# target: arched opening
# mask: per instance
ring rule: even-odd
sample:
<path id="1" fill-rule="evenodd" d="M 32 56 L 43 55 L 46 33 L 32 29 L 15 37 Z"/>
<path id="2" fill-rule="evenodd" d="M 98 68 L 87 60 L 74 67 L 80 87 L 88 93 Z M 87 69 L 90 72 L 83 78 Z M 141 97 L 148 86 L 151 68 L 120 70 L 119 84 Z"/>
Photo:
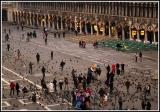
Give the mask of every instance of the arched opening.
<path id="1" fill-rule="evenodd" d="M 145 35 L 145 30 L 144 29 L 140 29 L 139 31 L 140 35 L 140 40 L 143 41 L 144 41 Z"/>
<path id="2" fill-rule="evenodd" d="M 7 11 L 6 9 L 2 9 L 2 21 L 7 21 L 8 20 Z"/>
<path id="3" fill-rule="evenodd" d="M 117 31 L 119 40 L 120 39 L 122 39 L 122 26 L 120 24 L 118 27 L 117 25 Z"/>
<path id="4" fill-rule="evenodd" d="M 136 28 L 132 28 L 131 31 L 131 36 L 133 40 L 136 40 L 137 38 L 137 29 Z"/>
<path id="5" fill-rule="evenodd" d="M 111 22 L 111 28 L 110 26 L 111 30 L 111 36 L 115 36 L 116 34 L 116 26 L 114 21 Z"/>
<path id="6" fill-rule="evenodd" d="M 105 25 L 105 34 L 108 35 L 109 35 L 109 22 L 107 21 Z"/>
<path id="7" fill-rule="evenodd" d="M 147 31 L 147 40 L 151 43 L 153 42 L 154 36 L 153 38 L 154 34 L 153 31 Z"/>
<path id="8" fill-rule="evenodd" d="M 89 22 L 86 23 L 87 29 L 87 31 L 90 35 L 91 33 L 91 26 L 92 24 Z M 92 26 L 92 27 L 93 27 L 94 26 Z"/>
<path id="9" fill-rule="evenodd" d="M 130 38 L 129 27 L 130 26 L 126 25 L 124 27 L 124 35 L 125 37 L 123 38 L 128 39 Z"/>

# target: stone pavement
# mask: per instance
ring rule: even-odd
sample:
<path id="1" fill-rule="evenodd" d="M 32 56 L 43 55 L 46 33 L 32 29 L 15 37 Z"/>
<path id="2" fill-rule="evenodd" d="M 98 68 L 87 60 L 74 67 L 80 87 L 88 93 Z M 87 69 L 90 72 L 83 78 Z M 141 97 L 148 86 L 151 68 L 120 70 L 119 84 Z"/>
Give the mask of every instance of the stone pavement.
<path id="1" fill-rule="evenodd" d="M 26 43 L 25 40 L 20 40 L 22 33 L 27 33 L 29 31 L 33 31 L 33 29 L 25 28 L 23 32 L 21 30 L 17 31 L 16 26 L 9 26 L 11 30 L 11 38 L 10 42 L 12 50 L 8 52 L 6 50 L 6 43 L 4 43 L 4 32 L 2 35 L 3 44 L 2 45 L 2 54 L 3 52 L 2 63 L 3 69 L 2 73 L 4 74 L 2 77 L 5 82 L 12 80 L 18 81 L 22 85 L 29 85 L 29 82 L 23 82 L 20 77 L 21 76 L 32 82 L 37 84 L 37 86 L 40 85 L 40 80 L 42 76 L 41 71 L 42 64 L 47 68 L 47 72 L 46 79 L 48 82 L 52 81 L 54 77 L 61 80 L 65 76 L 69 78 L 69 83 L 70 91 L 73 87 L 73 82 L 71 79 L 71 72 L 72 68 L 77 69 L 77 74 L 81 73 L 86 74 L 87 68 L 91 66 L 91 64 L 96 63 L 100 65 L 102 69 L 102 73 L 100 77 L 101 82 L 103 87 L 106 77 L 106 72 L 104 64 L 110 64 L 119 62 L 120 63 L 122 62 L 126 64 L 126 70 L 125 75 L 115 76 L 114 82 L 114 86 L 125 100 L 123 109 L 129 109 L 133 108 L 133 106 L 137 109 L 141 109 L 141 103 L 142 93 L 135 93 L 135 88 L 138 82 L 143 82 L 141 87 L 144 87 L 147 83 L 151 84 L 151 94 L 150 98 L 152 106 L 152 109 L 157 109 L 157 102 L 158 93 L 157 89 L 158 87 L 157 83 L 145 74 L 145 70 L 151 69 L 153 71 L 158 70 L 158 62 L 154 60 L 149 60 L 145 57 L 142 62 L 134 63 L 134 54 L 130 53 L 130 54 L 120 52 L 116 52 L 115 50 L 107 48 L 102 48 L 94 49 L 92 44 L 87 44 L 86 49 L 79 48 L 78 44 L 66 40 L 62 38 L 58 39 L 59 38 L 54 38 L 52 33 L 48 35 L 48 43 L 46 46 L 43 40 L 43 36 L 42 31 L 36 30 L 37 34 L 37 38 L 33 38 L 29 43 Z M 52 102 L 37 100 L 46 106 L 39 106 L 39 109 L 47 109 L 49 108 L 55 110 L 59 108 L 64 109 L 71 106 L 63 106 L 68 104 L 61 105 L 58 102 L 50 100 Z M 97 105 L 92 107 L 95 109 L 103 109 L 107 110 L 118 109 L 118 103 L 116 99 L 119 99 L 112 96 L 110 101 L 107 104 L 107 105 L 101 108 Z M 130 89 L 130 95 L 126 95 L 126 89 L 124 85 L 127 78 L 133 83 Z M 28 67 L 29 61 L 33 61 L 33 74 L 31 75 L 28 74 Z M 16 55 L 15 51 L 19 48 L 22 54 L 21 60 L 15 61 Z M 63 73 L 60 71 L 59 64 L 63 58 L 66 63 Z M 36 64 L 36 58 L 35 56 L 38 51 L 41 57 L 40 64 Z M 50 53 L 53 49 L 54 55 L 53 61 L 50 58 Z M 25 109 L 34 109 L 37 107 L 30 107 L 28 103 Z M 96 90 L 96 83 L 92 85 L 95 92 Z M 12 106 L 2 108 L 7 110 L 12 108 Z M 9 97 L 8 92 L 4 95 L 7 95 L 7 100 Z M 8 26 L 3 26 L 3 29 L 8 28 Z M 19 76 L 14 76 L 15 73 L 19 74 Z M 66 36 L 70 36 L 70 34 L 66 34 Z M 9 73 L 9 70 L 14 71 Z M 17 109 L 24 109 L 22 108 L 14 108 Z M 45 99 L 44 96 L 40 96 L 43 98 Z M 155 53 L 156 58 L 157 53 Z M 18 105 L 22 104 L 17 103 Z M 135 69 L 130 68 L 136 68 Z"/>

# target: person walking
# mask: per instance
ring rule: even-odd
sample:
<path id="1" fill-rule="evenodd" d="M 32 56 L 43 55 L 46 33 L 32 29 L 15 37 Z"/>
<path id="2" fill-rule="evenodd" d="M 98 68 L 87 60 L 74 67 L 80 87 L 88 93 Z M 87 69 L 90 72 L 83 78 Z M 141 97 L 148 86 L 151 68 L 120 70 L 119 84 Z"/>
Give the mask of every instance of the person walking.
<path id="1" fill-rule="evenodd" d="M 21 55 L 19 48 L 17 51 L 17 55 L 18 59 L 20 59 L 20 55 Z"/>
<path id="2" fill-rule="evenodd" d="M 63 84 L 63 80 L 61 80 L 60 79 L 59 84 L 60 91 L 62 91 Z"/>
<path id="3" fill-rule="evenodd" d="M 45 72 L 46 70 L 44 66 L 43 66 L 41 70 L 42 72 L 43 78 L 42 79 L 46 78 L 45 77 Z"/>
<path id="4" fill-rule="evenodd" d="M 31 61 L 29 64 L 29 74 L 32 74 L 32 65 L 33 65 Z"/>
<path id="5" fill-rule="evenodd" d="M 65 38 L 65 32 L 63 32 L 63 38 Z"/>
<path id="6" fill-rule="evenodd" d="M 135 57 L 135 62 L 137 62 L 137 59 L 138 57 L 136 52 Z"/>
<path id="7" fill-rule="evenodd" d="M 107 68 L 106 66 L 107 72 L 108 73 L 110 73 L 110 65 L 108 64 Z"/>
<path id="8" fill-rule="evenodd" d="M 146 104 L 145 100 L 142 100 L 141 104 L 142 110 L 145 110 L 146 106 Z"/>
<path id="9" fill-rule="evenodd" d="M 58 33 L 58 37 L 60 38 L 60 33 Z"/>
<path id="10" fill-rule="evenodd" d="M 124 74 L 125 68 L 124 70 L 125 64 L 123 62 L 121 65 L 121 74 Z"/>
<path id="11" fill-rule="evenodd" d="M 119 106 L 119 110 L 122 110 L 123 103 L 121 95 L 118 100 Z"/>
<path id="12" fill-rule="evenodd" d="M 11 44 L 7 43 L 7 48 L 8 52 L 10 49 L 10 45 Z"/>
<path id="13" fill-rule="evenodd" d="M 54 88 L 55 93 L 57 90 L 57 81 L 55 77 L 53 80 Z"/>
<path id="14" fill-rule="evenodd" d="M 66 76 L 64 80 L 65 85 L 64 89 L 67 90 L 69 90 L 68 79 Z"/>
<path id="15" fill-rule="evenodd" d="M 62 60 L 60 64 L 61 70 L 62 72 L 63 70 L 65 64 L 66 63 Z"/>
<path id="16" fill-rule="evenodd" d="M 40 58 L 40 57 L 39 53 L 36 54 L 37 64 L 39 64 Z"/>
<path id="17" fill-rule="evenodd" d="M 103 106 L 104 102 L 104 98 L 105 92 L 103 88 L 100 88 L 99 92 L 100 98 L 100 105 L 98 106 Z"/>
<path id="18" fill-rule="evenodd" d="M 53 51 L 51 51 L 51 60 L 53 60 Z"/>
<path id="19" fill-rule="evenodd" d="M 10 84 L 10 97 L 13 93 L 14 96 L 15 87 L 15 83 L 13 82 L 12 82 Z"/>
<path id="20" fill-rule="evenodd" d="M 142 62 L 142 52 L 139 53 L 140 62 Z"/>
<path id="21" fill-rule="evenodd" d="M 45 45 L 47 45 L 47 37 L 45 37 Z"/>
<path id="22" fill-rule="evenodd" d="M 146 110 L 151 110 L 151 103 L 148 101 L 146 105 Z"/>
<path id="23" fill-rule="evenodd" d="M 16 88 L 17 96 L 19 96 L 19 95 L 20 89 L 19 91 L 20 88 L 18 83 L 17 81 L 15 88 Z"/>
<path id="24" fill-rule="evenodd" d="M 129 80 L 127 79 L 126 83 L 125 84 L 127 91 L 128 94 L 129 92 L 129 88 L 131 84 Z"/>

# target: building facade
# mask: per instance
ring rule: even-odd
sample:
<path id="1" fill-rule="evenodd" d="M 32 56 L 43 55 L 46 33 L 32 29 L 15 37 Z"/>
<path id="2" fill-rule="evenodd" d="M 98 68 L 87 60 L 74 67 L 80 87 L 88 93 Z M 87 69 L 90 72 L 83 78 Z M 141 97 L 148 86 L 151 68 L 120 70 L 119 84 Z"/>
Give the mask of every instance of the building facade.
<path id="1" fill-rule="evenodd" d="M 12 2 L 10 4 L 10 8 L 6 8 L 4 3 L 2 6 L 3 10 L 7 9 L 7 21 L 16 23 L 20 25 L 22 24 L 24 25 L 36 27 L 46 27 L 50 30 L 77 30 L 80 34 L 91 35 L 100 35 L 124 39 L 136 40 L 146 42 L 151 41 L 149 42 L 158 43 L 158 2 L 143 2 L 145 3 L 139 2 Z"/>

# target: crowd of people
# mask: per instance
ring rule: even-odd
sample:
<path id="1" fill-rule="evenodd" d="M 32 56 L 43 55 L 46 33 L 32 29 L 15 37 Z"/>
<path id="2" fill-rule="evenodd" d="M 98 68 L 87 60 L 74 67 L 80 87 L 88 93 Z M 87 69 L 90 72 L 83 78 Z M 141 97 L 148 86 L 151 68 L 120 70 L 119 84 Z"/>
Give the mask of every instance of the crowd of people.
<path id="1" fill-rule="evenodd" d="M 102 71 L 100 67 L 101 66 L 96 66 L 95 68 L 92 66 L 88 68 L 87 74 L 82 74 L 81 72 L 78 76 L 77 74 L 78 74 L 73 68 L 71 72 L 73 84 L 74 87 L 71 93 L 72 95 L 72 106 L 79 110 L 90 110 L 92 109 L 92 105 L 95 93 L 93 93 L 93 84 L 98 82 Z M 107 98 L 109 94 L 113 94 L 114 84 L 114 78 L 116 74 L 119 75 L 123 75 L 125 71 L 125 64 L 123 63 L 116 63 L 114 64 L 105 66 L 107 71 L 106 74 L 105 88 L 97 88 L 98 90 L 96 91 L 99 96 L 100 102 L 99 106 L 101 107 L 105 105 L 105 102 L 107 102 Z M 64 79 L 57 80 L 55 76 L 52 80 L 54 92 L 58 91 L 57 90 L 57 85 L 59 85 L 59 90 L 61 91 L 63 90 L 70 91 L 69 85 L 70 83 L 69 79 L 65 76 Z M 41 70 L 42 74 L 41 83 L 42 88 L 44 89 L 46 94 L 49 93 L 49 92 L 45 78 L 46 71 L 47 71 L 45 66 L 42 66 Z M 10 85 L 10 96 L 14 95 L 15 89 L 18 97 L 20 92 L 20 87 L 18 83 L 11 82 Z M 145 99 L 142 102 L 142 109 L 145 109 L 150 110 L 151 108 L 151 103 Z M 128 78 L 125 84 L 126 88 L 128 95 L 129 93 L 129 89 L 131 85 L 131 83 Z M 123 101 L 121 95 L 118 100 L 119 104 L 119 110 L 123 109 Z M 144 90 L 145 90 L 145 96 L 150 94 L 150 90 L 151 86 L 147 85 Z M 46 45 L 47 45 L 47 41 L 48 31 L 45 27 L 44 30 L 44 37 Z M 32 36 L 36 38 L 36 33 L 35 31 L 33 32 L 27 33 L 27 37 L 31 38 Z M 85 48 L 87 42 L 83 41 L 79 41 L 79 47 Z M 32 74 L 33 69 L 33 64 L 30 60 L 29 65 L 29 74 Z M 35 57 L 36 57 L 37 64 L 39 64 L 41 59 L 40 55 L 38 52 Z M 60 64 L 61 71 L 64 71 L 64 67 L 66 63 L 62 60 Z M 26 87 L 23 87 L 22 91 L 24 95 L 29 91 Z M 139 82 L 137 86 L 137 91 L 142 90 L 142 88 L 140 82 Z M 36 101 L 36 95 L 34 92 L 32 99 L 35 103 Z M 20 57 L 20 51 L 18 48 L 17 53 L 18 60 Z M 97 47 L 98 44 L 96 40 L 92 46 Z M 8 41 L 9 37 L 8 33 L 7 35 L 6 33 L 5 40 Z M 140 61 L 142 61 L 142 54 L 140 51 L 139 58 L 140 56 Z M 51 60 L 53 60 L 53 51 L 51 51 Z M 7 49 L 9 52 L 10 47 L 11 46 L 7 44 Z M 62 34 L 64 38 L 65 37 L 65 33 L 63 32 Z M 56 37 L 56 33 L 54 33 L 54 37 Z M 59 38 L 60 37 L 60 33 L 58 33 Z M 137 55 L 136 57 L 136 63 L 137 61 Z M 6 32 L 6 31 L 7 30 L 3 31 Z M 109 92 L 107 91 L 110 90 Z"/>

